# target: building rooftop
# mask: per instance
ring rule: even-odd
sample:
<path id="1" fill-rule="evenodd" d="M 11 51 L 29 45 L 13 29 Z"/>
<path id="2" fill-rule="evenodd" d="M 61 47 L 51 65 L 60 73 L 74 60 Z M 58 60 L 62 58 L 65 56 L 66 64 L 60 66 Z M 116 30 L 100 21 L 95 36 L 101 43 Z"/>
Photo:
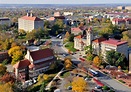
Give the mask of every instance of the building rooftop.
<path id="1" fill-rule="evenodd" d="M 99 43 L 106 40 L 106 38 L 101 37 L 99 38 L 98 38 L 92 41 L 98 43 Z"/>
<path id="2" fill-rule="evenodd" d="M 39 18 L 34 16 L 24 16 L 20 18 L 26 20 L 39 21 L 43 21 Z"/>
<path id="3" fill-rule="evenodd" d="M 13 67 L 18 69 L 28 67 L 30 65 L 30 61 L 26 59 L 24 60 L 22 60 L 16 63 Z"/>
<path id="4" fill-rule="evenodd" d="M 83 36 L 79 35 L 74 38 L 76 38 L 81 39 L 82 37 Z"/>
<path id="5" fill-rule="evenodd" d="M 127 44 L 127 41 L 123 41 L 114 39 L 111 39 L 104 41 L 101 43 L 113 45 L 115 46 L 118 46 L 123 44 Z"/>
<path id="6" fill-rule="evenodd" d="M 35 51 L 30 52 L 30 54 L 32 58 L 34 61 L 38 60 L 52 56 L 54 56 L 53 51 L 52 49 L 46 48 L 47 49 L 43 49 Z"/>

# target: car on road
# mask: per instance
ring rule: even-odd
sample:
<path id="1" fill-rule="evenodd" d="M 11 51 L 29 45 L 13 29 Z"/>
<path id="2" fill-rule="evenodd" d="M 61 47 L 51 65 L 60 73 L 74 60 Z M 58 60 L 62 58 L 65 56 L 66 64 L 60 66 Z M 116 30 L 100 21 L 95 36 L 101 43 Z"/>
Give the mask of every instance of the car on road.
<path id="1" fill-rule="evenodd" d="M 102 87 L 100 86 L 96 86 L 95 89 L 102 89 Z"/>

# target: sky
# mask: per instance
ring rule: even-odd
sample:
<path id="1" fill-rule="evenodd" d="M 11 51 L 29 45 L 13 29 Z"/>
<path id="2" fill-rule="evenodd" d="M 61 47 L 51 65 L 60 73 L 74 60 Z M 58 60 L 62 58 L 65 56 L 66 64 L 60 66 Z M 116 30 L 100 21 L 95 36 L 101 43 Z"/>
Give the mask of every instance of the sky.
<path id="1" fill-rule="evenodd" d="M 131 4 L 131 0 L 0 0 L 0 4 L 109 4 L 113 3 L 118 4 L 116 3 L 125 4 Z"/>

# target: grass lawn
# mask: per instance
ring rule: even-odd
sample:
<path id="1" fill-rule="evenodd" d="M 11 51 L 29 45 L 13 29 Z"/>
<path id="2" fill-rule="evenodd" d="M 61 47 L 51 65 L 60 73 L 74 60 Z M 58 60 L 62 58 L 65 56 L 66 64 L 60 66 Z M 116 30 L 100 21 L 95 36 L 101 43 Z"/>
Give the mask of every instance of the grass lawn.
<path id="1" fill-rule="evenodd" d="M 66 48 L 73 52 L 76 52 L 76 49 L 74 47 L 74 42 L 68 42 L 65 46 Z"/>
<path id="2" fill-rule="evenodd" d="M 61 74 L 62 79 L 63 78 L 65 78 L 69 76 L 70 74 L 70 72 L 68 71 L 64 72 Z"/>
<path id="3" fill-rule="evenodd" d="M 26 35 L 22 35 L 24 36 L 20 35 L 19 34 L 18 39 L 25 39 L 26 37 Z"/>

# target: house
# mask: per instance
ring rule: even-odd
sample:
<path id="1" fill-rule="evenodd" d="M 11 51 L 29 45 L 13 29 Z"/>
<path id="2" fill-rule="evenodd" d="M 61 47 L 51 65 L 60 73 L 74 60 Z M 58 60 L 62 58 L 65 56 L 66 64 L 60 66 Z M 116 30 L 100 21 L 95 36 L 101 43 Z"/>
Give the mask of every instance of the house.
<path id="1" fill-rule="evenodd" d="M 27 50 L 27 54 L 25 55 L 25 59 L 20 61 L 20 62 L 17 63 L 13 66 L 15 70 L 15 74 L 16 78 L 18 78 L 25 81 L 26 80 L 30 79 L 34 77 L 36 77 L 40 74 L 48 70 L 49 66 L 54 62 L 54 54 L 52 49 L 47 48 L 45 49 L 38 50 L 36 51 L 31 51 Z"/>
<path id="2" fill-rule="evenodd" d="M 9 59 L 8 51 L 4 51 L 6 52 L 0 52 L 0 62 L 1 64 L 3 60 L 8 59 Z"/>
<path id="3" fill-rule="evenodd" d="M 8 17 L 3 17 L 1 18 L 0 19 L 0 25 L 5 25 L 10 26 L 11 25 L 11 21 L 10 20 Z"/>
<path id="4" fill-rule="evenodd" d="M 22 17 L 18 19 L 18 29 L 20 30 L 24 30 L 26 32 L 30 32 L 35 29 L 41 28 L 44 29 L 44 28 L 43 24 L 44 26 L 44 21 L 37 17 L 33 16 L 33 14 L 31 13 L 27 13 L 27 15 Z"/>

